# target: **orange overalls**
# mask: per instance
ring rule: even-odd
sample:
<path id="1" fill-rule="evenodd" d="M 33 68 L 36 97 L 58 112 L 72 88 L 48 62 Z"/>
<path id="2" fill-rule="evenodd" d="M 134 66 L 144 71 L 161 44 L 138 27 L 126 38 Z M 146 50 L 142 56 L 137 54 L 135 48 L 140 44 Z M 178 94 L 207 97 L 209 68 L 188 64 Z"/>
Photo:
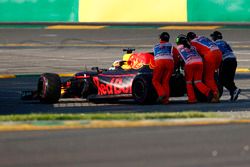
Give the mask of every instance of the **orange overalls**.
<path id="1" fill-rule="evenodd" d="M 162 42 L 154 46 L 154 55 L 155 65 L 156 65 L 153 71 L 153 75 L 152 82 L 154 86 L 159 97 L 163 97 L 163 99 L 162 103 L 165 104 L 169 103 L 170 90 L 169 85 L 169 81 L 171 77 L 174 70 L 174 65 L 173 52 L 178 53 L 176 49 L 177 48 L 174 48 L 172 44 L 168 42 Z"/>
<path id="2" fill-rule="evenodd" d="M 214 96 L 219 96 L 218 88 L 215 81 L 214 76 L 215 71 L 218 70 L 222 60 L 222 54 L 221 52 L 215 43 L 214 43 L 209 39 L 203 36 L 198 36 L 198 37 L 191 40 L 191 45 L 195 46 L 195 47 L 199 54 L 203 57 L 204 63 L 204 82 L 213 92 Z"/>
<path id="3" fill-rule="evenodd" d="M 186 86 L 187 90 L 188 100 L 189 103 L 193 103 L 197 102 L 193 86 L 193 83 L 201 93 L 202 93 L 208 97 L 211 90 L 210 88 L 209 88 L 204 84 L 202 82 L 203 64 L 202 59 L 194 47 L 189 48 L 191 49 L 185 47 L 182 45 L 178 45 L 177 48 L 178 52 L 179 50 L 180 57 L 185 63 L 184 69 L 186 81 Z"/>

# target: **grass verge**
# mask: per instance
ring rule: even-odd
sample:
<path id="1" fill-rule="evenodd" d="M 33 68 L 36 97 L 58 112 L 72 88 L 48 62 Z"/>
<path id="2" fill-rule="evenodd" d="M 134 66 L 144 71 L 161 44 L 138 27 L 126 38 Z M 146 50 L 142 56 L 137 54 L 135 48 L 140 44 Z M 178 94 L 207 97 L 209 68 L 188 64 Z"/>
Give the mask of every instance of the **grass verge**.
<path id="1" fill-rule="evenodd" d="M 196 118 L 215 118 L 222 117 L 218 115 L 218 114 L 210 112 L 205 112 L 207 113 L 191 111 L 189 112 L 181 112 L 165 113 L 161 112 L 157 113 L 109 113 L 79 114 L 32 114 L 12 115 L 8 115 L 0 116 L 0 121 L 42 121 L 46 120 L 50 121 L 59 120 L 112 120 L 142 120 L 163 119 L 175 119 Z"/>

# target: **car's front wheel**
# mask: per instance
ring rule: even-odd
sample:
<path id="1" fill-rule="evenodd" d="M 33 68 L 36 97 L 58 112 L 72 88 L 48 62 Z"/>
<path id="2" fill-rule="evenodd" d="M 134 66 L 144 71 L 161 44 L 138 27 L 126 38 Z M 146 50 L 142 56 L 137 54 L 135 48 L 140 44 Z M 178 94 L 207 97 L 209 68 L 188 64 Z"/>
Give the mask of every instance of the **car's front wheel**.
<path id="1" fill-rule="evenodd" d="M 45 73 L 41 75 L 38 80 L 38 87 L 37 91 L 38 95 L 39 98 L 42 103 L 49 103 L 49 104 L 58 102 L 59 98 L 60 100 L 61 92 L 61 80 L 58 74 L 50 73 Z"/>

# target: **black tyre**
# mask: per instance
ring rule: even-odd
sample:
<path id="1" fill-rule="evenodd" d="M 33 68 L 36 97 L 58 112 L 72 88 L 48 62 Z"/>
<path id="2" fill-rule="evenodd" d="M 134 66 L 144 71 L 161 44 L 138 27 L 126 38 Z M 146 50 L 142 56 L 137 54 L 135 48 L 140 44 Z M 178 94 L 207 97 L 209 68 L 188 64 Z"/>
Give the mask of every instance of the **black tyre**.
<path id="1" fill-rule="evenodd" d="M 173 97 L 181 97 L 185 95 L 186 93 L 186 83 L 185 78 L 182 74 L 178 73 L 177 73 L 173 75 L 172 76 L 170 79 L 170 96 Z"/>
<path id="2" fill-rule="evenodd" d="M 204 95 L 194 86 L 194 88 L 197 100 L 201 102 L 207 102 L 207 97 Z M 214 76 L 215 78 L 215 79 L 218 89 L 219 93 L 219 97 L 221 97 L 223 93 L 223 86 L 220 84 L 218 74 L 216 71 Z"/>
<path id="3" fill-rule="evenodd" d="M 135 101 L 140 104 L 150 104 L 155 103 L 157 98 L 157 94 L 152 84 L 151 78 L 149 76 L 148 78 L 145 76 L 139 76 L 135 78 L 132 85 L 132 94 Z"/>
<path id="4" fill-rule="evenodd" d="M 61 92 L 61 80 L 58 74 L 50 73 L 45 73 L 41 75 L 38 81 L 38 96 L 41 102 L 44 103 L 48 103 L 50 104 L 58 102 L 59 98 L 60 100 Z"/>

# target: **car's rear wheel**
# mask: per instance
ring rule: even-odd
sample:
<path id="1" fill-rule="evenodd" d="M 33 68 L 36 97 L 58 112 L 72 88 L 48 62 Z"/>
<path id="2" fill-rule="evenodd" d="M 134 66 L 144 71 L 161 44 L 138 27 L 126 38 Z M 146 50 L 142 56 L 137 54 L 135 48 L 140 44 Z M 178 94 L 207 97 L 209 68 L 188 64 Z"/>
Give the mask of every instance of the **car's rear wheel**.
<path id="1" fill-rule="evenodd" d="M 49 104 L 58 102 L 59 98 L 60 100 L 61 92 L 61 80 L 58 74 L 50 73 L 45 73 L 41 75 L 38 80 L 38 87 L 37 91 L 38 95 L 39 98 L 42 103 L 49 103 Z"/>
<path id="2" fill-rule="evenodd" d="M 206 102 L 208 101 L 207 97 L 203 94 L 194 86 L 194 88 L 197 100 L 200 102 Z M 214 75 L 216 83 L 216 84 L 218 88 L 219 93 L 219 97 L 221 97 L 223 93 L 223 86 L 220 84 L 218 74 L 219 73 L 215 72 L 215 77 Z"/>
<path id="3" fill-rule="evenodd" d="M 143 78 L 145 77 L 142 76 L 135 78 L 132 85 L 132 94 L 135 101 L 140 104 L 151 104 L 156 102 L 157 96 L 154 88 L 152 84 L 151 79 Z"/>

